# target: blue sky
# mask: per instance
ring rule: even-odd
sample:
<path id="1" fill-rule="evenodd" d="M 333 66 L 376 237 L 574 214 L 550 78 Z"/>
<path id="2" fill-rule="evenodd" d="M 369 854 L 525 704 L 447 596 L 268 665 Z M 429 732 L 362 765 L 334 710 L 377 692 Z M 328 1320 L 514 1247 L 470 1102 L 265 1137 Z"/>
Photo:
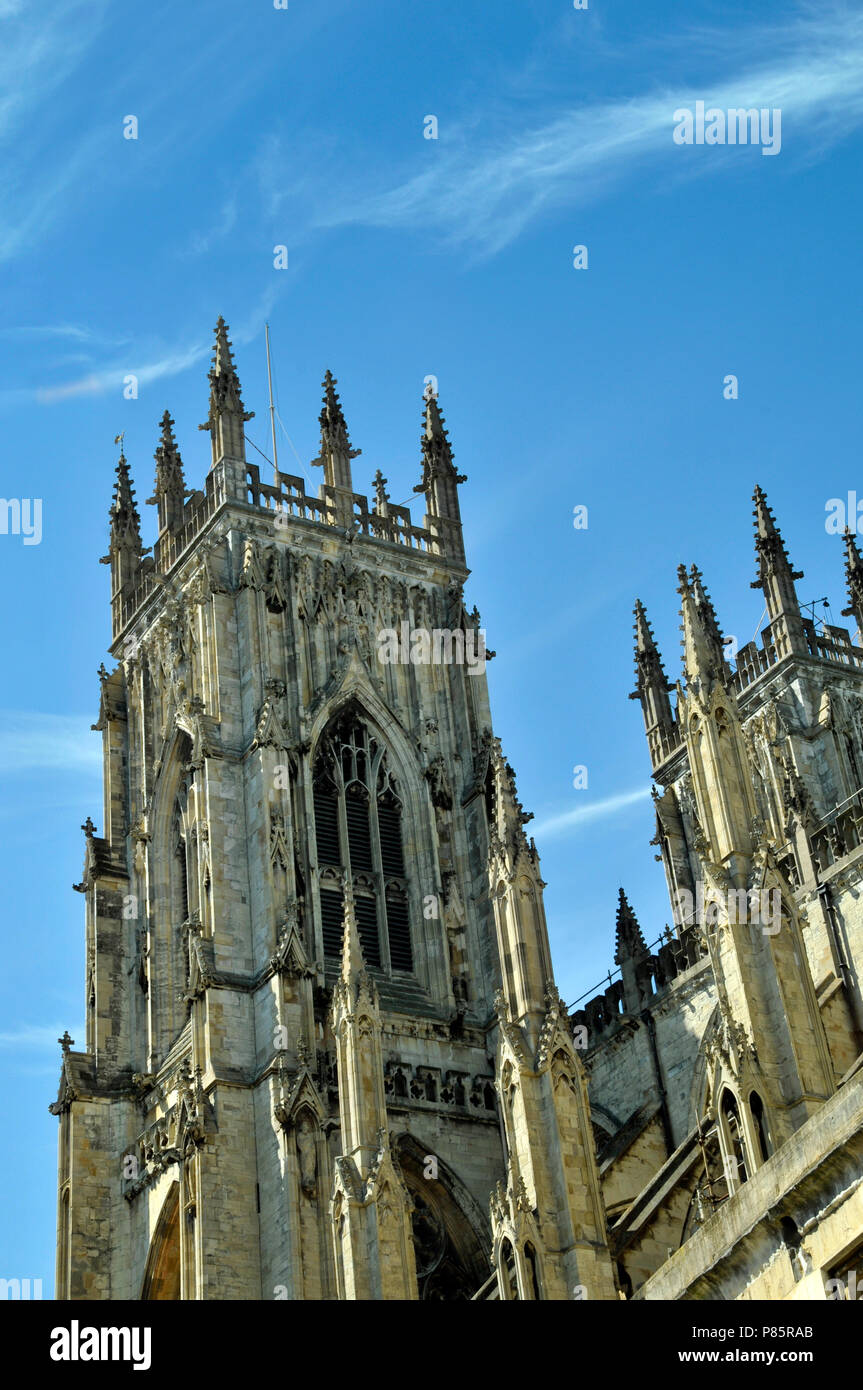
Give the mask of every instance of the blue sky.
<path id="1" fill-rule="evenodd" d="M 746 642 L 762 625 L 750 520 L 753 483 L 765 487 L 810 599 L 830 597 L 835 622 L 844 603 L 840 541 L 825 532 L 825 503 L 858 484 L 861 128 L 863 124 L 863 15 L 852 6 L 706 3 L 659 7 L 591 0 L 583 12 L 563 0 L 352 5 L 331 0 L 131 6 L 97 0 L 0 0 L 0 266 L 4 311 L 0 332 L 0 494 L 43 499 L 42 543 L 0 535 L 4 659 L 0 668 L 0 851 L 6 907 L 0 1025 L 0 1104 L 9 1121 L 3 1151 L 4 1224 L 0 1276 L 53 1279 L 56 1122 L 50 1115 L 63 1028 L 83 1042 L 83 902 L 70 888 L 80 876 L 86 815 L 102 830 L 96 671 L 109 643 L 108 571 L 102 566 L 118 431 L 123 431 L 140 502 L 150 495 L 158 419 L 170 408 L 192 487 L 207 470 L 206 373 L 216 315 L 230 323 L 254 441 L 268 453 L 263 322 L 270 321 L 279 413 L 304 468 L 281 438 L 282 467 L 311 477 L 323 370 L 334 370 L 355 446 L 358 491 L 382 468 L 394 502 L 409 499 L 418 476 L 423 378 L 434 373 L 460 469 L 470 586 L 497 657 L 489 669 L 494 721 L 535 822 L 559 985 L 572 1000 L 611 967 L 617 887 L 623 883 L 651 941 L 670 917 L 660 867 L 654 860 L 647 751 L 632 688 L 631 604 L 644 600 L 672 678 L 679 674 L 676 565 L 700 564 L 726 630 Z M 782 108 L 782 150 L 674 145 L 673 112 L 696 104 Z M 573 765 L 588 766 L 588 789 L 572 789 Z M 739 400 L 722 398 L 726 374 L 739 377 Z M 588 530 L 573 530 L 575 505 L 589 506 Z M 589 269 L 572 268 L 575 244 L 588 246 Z M 288 246 L 288 270 L 273 268 L 273 246 Z M 425 116 L 438 117 L 438 140 L 423 138 Z M 138 117 L 138 140 L 122 138 L 127 115 Z M 137 400 L 122 395 L 128 373 L 139 379 Z"/>

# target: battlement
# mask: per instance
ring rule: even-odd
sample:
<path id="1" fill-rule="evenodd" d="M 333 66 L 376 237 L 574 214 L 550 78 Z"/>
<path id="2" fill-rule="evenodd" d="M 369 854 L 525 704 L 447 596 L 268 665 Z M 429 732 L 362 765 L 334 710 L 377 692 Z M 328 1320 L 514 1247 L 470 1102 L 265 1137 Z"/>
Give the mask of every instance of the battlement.
<path id="1" fill-rule="evenodd" d="M 688 689 L 690 681 L 718 679 L 733 696 L 742 697 L 780 664 L 795 659 L 804 665 L 811 661 L 852 673 L 863 672 L 863 647 L 855 645 L 848 630 L 828 623 L 819 627 L 812 617 L 803 616 L 794 583 L 804 576 L 793 569 L 763 491 L 757 487 L 754 494 L 758 576 L 751 586 L 763 592 L 769 621 L 756 639 L 737 649 L 732 670 L 729 640 L 723 637 L 715 610 L 697 566 L 678 568 L 679 592 L 683 599 L 684 667 L 683 678 Z M 635 645 L 636 687 L 630 697 L 641 702 L 652 768 L 655 775 L 680 754 L 682 743 L 678 709 L 673 708 L 670 697 L 676 686 L 669 682 L 643 603 L 635 601 Z M 855 618 L 859 635 L 863 630 L 863 563 L 852 533 L 846 533 L 846 580 L 850 602 L 842 614 Z M 758 697 L 750 696 L 740 704 L 743 712 Z M 667 772 L 659 780 L 667 781 Z"/>
<path id="2" fill-rule="evenodd" d="M 459 578 L 466 574 L 457 488 L 466 479 L 455 471 L 452 450 L 435 395 L 429 390 L 425 392 L 421 441 L 422 480 L 412 490 L 425 495 L 426 513 L 423 526 L 414 524 L 407 506 L 391 503 L 381 471 L 374 476 L 375 503 L 353 489 L 351 462 L 361 451 L 352 449 L 334 377 L 325 373 L 320 454 L 311 464 L 323 467 L 324 479 L 315 498 L 308 493 L 302 477 L 281 472 L 274 460 L 274 483 L 262 482 L 258 465 L 247 462 L 245 425 L 253 413 L 245 411 L 224 320 L 218 320 L 213 364 L 210 373 L 210 405 L 208 419 L 200 428 L 211 433 L 212 463 L 203 490 L 187 490 L 171 417 L 166 410 L 157 452 L 155 494 L 148 501 L 159 508 L 159 532 L 151 554 L 141 544 L 140 521 L 127 460 L 121 452 L 110 516 L 111 526 L 109 550 L 103 561 L 111 564 L 113 640 L 117 640 L 160 584 L 224 507 L 265 516 L 287 533 L 293 522 L 331 528 L 348 537 L 361 536 L 378 543 L 438 558 L 455 568 Z"/>
<path id="3" fill-rule="evenodd" d="M 386 502 L 384 512 L 379 512 L 364 494 L 350 493 L 350 513 L 346 519 L 343 499 L 336 495 L 336 490 L 322 483 L 318 498 L 308 495 L 302 477 L 280 473 L 278 485 L 261 482 L 259 466 L 246 464 L 247 501 L 234 500 L 232 505 L 252 509 L 275 524 L 276 532 L 292 518 L 321 527 L 336 528 L 372 540 L 449 560 L 446 523 L 434 517 L 430 528 L 414 525 L 409 508 Z M 143 558 L 137 582 L 124 590 L 117 608 L 113 637 L 119 637 L 160 583 L 192 547 L 211 519 L 231 501 L 226 495 L 220 476 L 210 473 L 203 491 L 195 490 L 184 505 L 182 523 L 175 531 L 161 533 L 150 555 Z"/>
<path id="4" fill-rule="evenodd" d="M 736 695 L 742 695 L 788 657 L 806 658 L 863 673 L 863 648 L 853 644 L 848 629 L 825 624 L 819 631 L 814 622 L 804 619 L 801 623 L 805 644 L 804 650 L 792 651 L 788 641 L 787 628 L 783 620 L 766 626 L 761 633 L 761 646 L 754 640 L 739 648 L 729 684 Z M 657 726 L 646 731 L 653 772 L 659 773 L 663 765 L 681 750 L 682 744 L 679 726 L 676 721 L 671 727 Z"/>
<path id="5" fill-rule="evenodd" d="M 571 1027 L 586 1027 L 588 1051 L 603 1042 L 628 1019 L 650 1008 L 671 982 L 704 959 L 706 953 L 701 944 L 701 929 L 693 924 L 674 936 L 669 931 L 635 960 L 631 981 L 620 968 L 609 973 L 607 987 L 589 998 L 578 1008 L 573 1007 L 570 1016 Z"/>

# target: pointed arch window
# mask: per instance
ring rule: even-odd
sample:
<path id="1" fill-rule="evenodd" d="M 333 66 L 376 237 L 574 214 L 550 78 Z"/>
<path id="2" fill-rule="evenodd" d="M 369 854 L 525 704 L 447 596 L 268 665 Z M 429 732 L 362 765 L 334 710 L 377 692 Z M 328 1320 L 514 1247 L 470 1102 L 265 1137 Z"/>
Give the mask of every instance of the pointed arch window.
<path id="1" fill-rule="evenodd" d="M 769 1134 L 769 1129 L 763 1101 L 757 1091 L 753 1090 L 750 1095 L 750 1108 L 754 1122 L 755 1132 L 760 1150 L 760 1157 L 762 1161 L 767 1161 L 772 1151 Z"/>
<path id="2" fill-rule="evenodd" d="M 385 749 L 354 711 L 342 714 L 323 738 L 315 761 L 313 795 L 324 949 L 327 957 L 336 958 L 341 954 L 343 909 L 341 884 L 346 873 L 352 882 L 359 935 L 367 964 L 391 972 L 412 973 L 413 961 L 408 892 L 402 833 L 402 799 L 388 765 Z"/>
<path id="3" fill-rule="evenodd" d="M 738 1104 L 735 1096 L 726 1088 L 723 1093 L 721 1107 L 727 1138 L 726 1171 L 726 1180 L 731 1179 L 729 1183 L 729 1194 L 739 1186 L 746 1182 L 749 1176 L 746 1151 Z"/>
<path id="4" fill-rule="evenodd" d="M 524 1249 L 526 1270 L 528 1278 L 528 1297 L 539 1302 L 541 1296 L 538 1263 L 536 1252 L 532 1243 L 526 1242 Z"/>

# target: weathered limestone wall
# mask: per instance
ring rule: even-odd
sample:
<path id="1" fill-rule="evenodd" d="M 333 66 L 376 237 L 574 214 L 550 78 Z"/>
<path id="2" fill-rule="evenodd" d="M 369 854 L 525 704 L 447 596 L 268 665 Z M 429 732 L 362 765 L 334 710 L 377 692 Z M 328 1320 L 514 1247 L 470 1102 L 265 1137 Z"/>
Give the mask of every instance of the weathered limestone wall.
<path id="1" fill-rule="evenodd" d="M 863 1160 L 863 1077 L 859 1075 L 845 1085 L 687 1241 L 636 1295 L 643 1299 L 785 1299 L 825 1297 L 824 1285 L 832 1269 L 860 1239 L 863 1228 L 863 1189 L 859 1183 Z"/>
<path id="2" fill-rule="evenodd" d="M 659 1064 L 658 1074 L 648 1027 L 643 1017 L 626 1019 L 613 1034 L 586 1053 L 585 1062 L 589 1077 L 591 1102 L 598 1124 L 605 1126 L 604 1116 L 613 1116 L 620 1127 L 650 1098 L 659 1099 L 664 1085 L 671 1126 L 672 1147 L 679 1145 L 695 1125 L 692 1094 L 696 1065 L 705 1030 L 715 1007 L 716 995 L 710 961 L 706 958 L 669 984 L 652 1002 L 649 1011 L 653 1019 Z"/>

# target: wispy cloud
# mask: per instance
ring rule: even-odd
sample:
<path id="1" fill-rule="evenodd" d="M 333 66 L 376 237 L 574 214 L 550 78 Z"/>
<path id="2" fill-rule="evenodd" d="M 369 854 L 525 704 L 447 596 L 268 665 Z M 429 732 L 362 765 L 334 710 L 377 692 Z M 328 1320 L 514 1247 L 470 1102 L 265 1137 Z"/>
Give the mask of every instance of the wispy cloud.
<path id="1" fill-rule="evenodd" d="M 839 138 L 863 124 L 863 14 L 839 11 L 752 31 L 746 36 L 756 52 L 782 53 L 768 63 L 744 60 L 737 45 L 736 59 L 743 64 L 739 72 L 696 87 L 672 87 L 627 99 L 569 108 L 528 128 L 484 139 L 477 126 L 423 151 L 424 171 L 369 196 L 357 190 L 329 203 L 319 214 L 317 225 L 324 228 L 356 224 L 389 228 L 427 228 L 451 244 L 470 244 L 486 255 L 501 250 L 542 214 L 560 206 L 580 206 L 592 201 L 631 174 L 643 174 L 647 161 L 666 163 L 670 172 L 704 173 L 706 156 L 727 166 L 730 157 L 757 156 L 759 152 L 739 149 L 681 150 L 672 140 L 674 110 L 702 100 L 721 109 L 756 106 L 782 109 L 784 133 L 791 130 L 798 150 Z M 497 132 L 513 124 L 490 112 L 488 126 Z M 711 41 L 702 35 L 709 58 Z"/>
<path id="2" fill-rule="evenodd" d="M 21 1025 L 12 1031 L 0 1032 L 0 1046 L 33 1050 L 38 1049 L 57 1048 L 59 1038 L 65 1031 L 65 1025 Z"/>
<path id="3" fill-rule="evenodd" d="M 113 363 L 72 381 L 35 389 L 31 397 L 41 403 L 50 404 L 76 397 L 101 394 L 111 390 L 121 390 L 127 375 L 134 375 L 139 386 L 145 386 L 163 378 L 175 376 L 211 355 L 213 344 L 212 335 L 183 346 L 169 349 L 143 363 L 137 362 L 131 349 L 122 362 L 116 358 Z M 235 346 L 241 346 L 258 337 L 280 293 L 281 283 L 275 274 L 273 280 L 248 315 L 231 327 L 231 340 Z"/>
<path id="4" fill-rule="evenodd" d="M 103 131 L 90 132 L 71 150 L 56 136 L 56 123 L 33 120 L 33 112 L 45 109 L 60 87 L 74 73 L 100 35 L 108 5 L 107 0 L 59 0 L 51 7 L 49 23 L 42 5 L 0 0 L 0 143 L 4 172 L 4 193 L 0 221 L 0 262 L 7 260 L 24 247 L 32 247 L 50 225 L 72 189 L 92 166 L 93 158 L 106 139 Z"/>
<path id="5" fill-rule="evenodd" d="M 0 712 L 0 775 L 42 769 L 56 773 L 89 771 L 96 772 L 101 768 L 102 760 L 100 740 L 90 729 L 92 718 L 7 710 Z"/>
<path id="6" fill-rule="evenodd" d="M 140 366 L 128 360 L 123 364 L 104 368 L 72 381 L 55 386 L 39 388 L 35 391 L 35 398 L 43 403 L 54 403 L 76 397 L 100 394 L 112 389 L 121 389 L 127 376 L 133 374 L 139 385 L 147 385 L 164 377 L 176 375 L 204 358 L 210 349 L 210 343 L 199 343 L 193 347 L 176 350 Z"/>
<path id="7" fill-rule="evenodd" d="M 115 337 L 109 338 L 88 326 L 68 323 L 55 324 L 7 325 L 0 328 L 0 337 L 16 339 L 51 339 L 56 338 L 89 344 L 118 345 L 128 339 Z"/>
<path id="8" fill-rule="evenodd" d="M 208 225 L 205 234 L 197 231 L 193 234 L 186 254 L 197 256 L 205 254 L 216 244 L 228 236 L 237 224 L 239 208 L 237 196 L 231 194 L 223 204 L 218 214 Z"/>
<path id="9" fill-rule="evenodd" d="M 644 787 L 636 790 L 610 797 L 600 801 L 588 803 L 563 814 L 530 826 L 530 833 L 536 836 L 548 837 L 561 834 L 570 829 L 613 815 L 631 805 L 651 797 L 650 787 Z"/>

